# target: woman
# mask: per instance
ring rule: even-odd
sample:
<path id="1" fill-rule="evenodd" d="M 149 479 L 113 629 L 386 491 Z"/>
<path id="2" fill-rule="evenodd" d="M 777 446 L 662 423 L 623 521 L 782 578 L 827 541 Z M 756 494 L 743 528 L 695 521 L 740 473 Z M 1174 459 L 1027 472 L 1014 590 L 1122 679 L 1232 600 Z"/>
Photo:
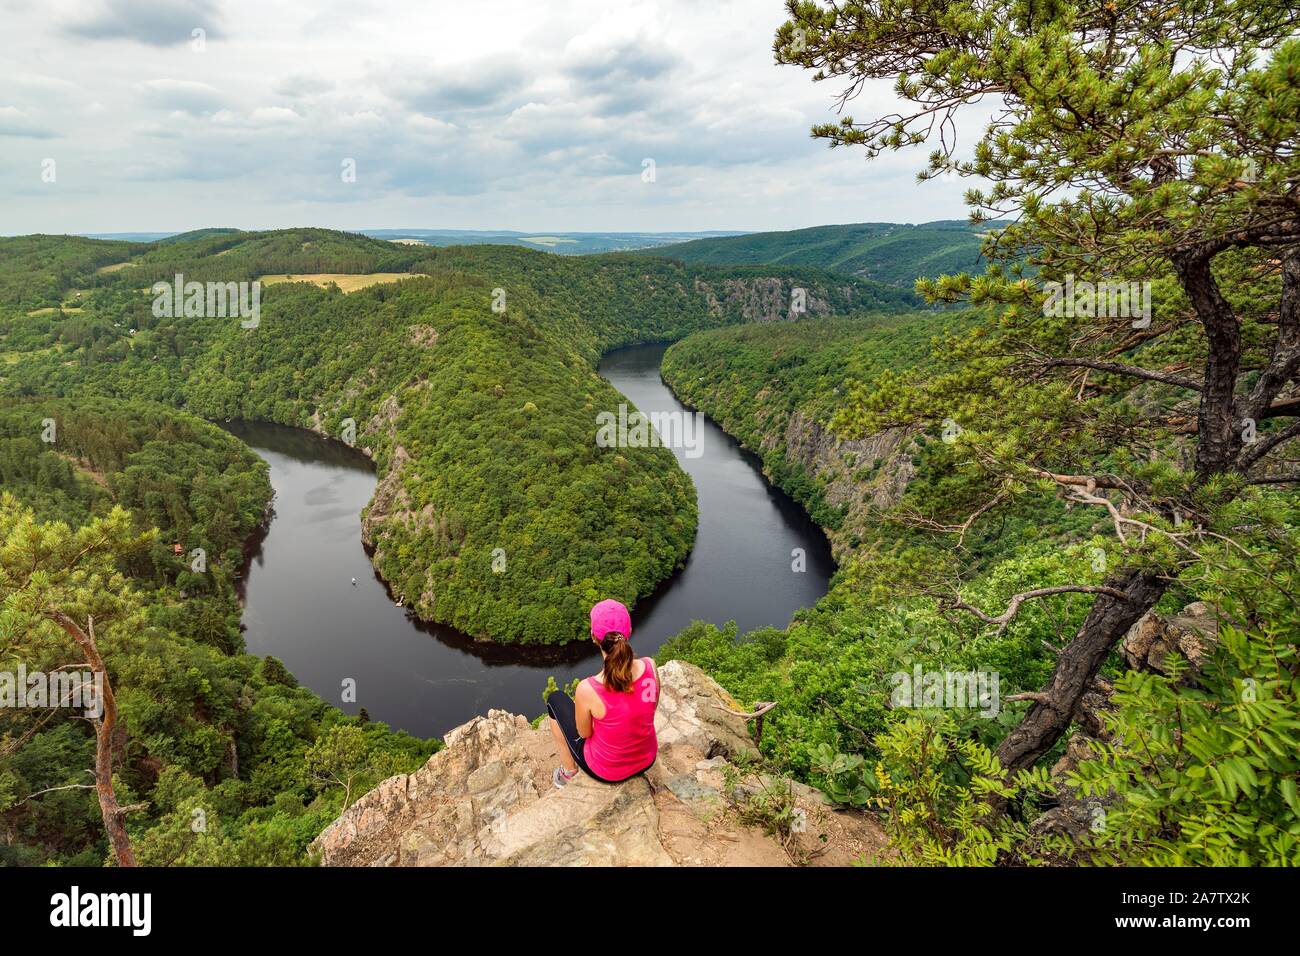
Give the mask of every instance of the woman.
<path id="1" fill-rule="evenodd" d="M 660 690 L 653 658 L 635 658 L 629 642 L 631 627 L 629 609 L 615 600 L 605 600 L 595 605 L 590 613 L 592 638 L 600 648 L 604 660 L 601 673 L 580 682 L 574 700 L 562 691 L 552 692 L 547 701 L 551 729 L 560 750 L 563 766 L 555 768 L 552 781 L 558 789 L 566 785 L 580 769 L 596 780 L 607 783 L 620 782 L 647 770 L 657 757 L 657 743 L 654 720 Z"/>

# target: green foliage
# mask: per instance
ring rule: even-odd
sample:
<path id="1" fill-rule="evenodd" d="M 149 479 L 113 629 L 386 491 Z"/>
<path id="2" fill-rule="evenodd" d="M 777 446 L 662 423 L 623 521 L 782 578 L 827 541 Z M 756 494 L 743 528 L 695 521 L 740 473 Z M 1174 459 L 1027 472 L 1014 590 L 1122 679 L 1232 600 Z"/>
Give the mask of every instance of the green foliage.
<path id="1" fill-rule="evenodd" d="M 847 319 L 816 320 L 815 324 L 755 324 L 699 333 L 674 344 L 665 354 L 661 375 L 685 403 L 704 410 L 748 449 L 762 456 L 764 469 L 772 481 L 801 503 L 821 526 L 839 530 L 845 518 L 845 506 L 829 504 L 824 493 L 837 474 L 809 474 L 804 462 L 790 458 L 784 439 L 788 429 L 812 433 L 814 442 L 851 390 L 868 387 L 886 370 L 906 368 L 925 361 L 931 340 L 947 329 L 969 326 L 974 316 L 925 313 L 902 313 Z"/>
<path id="2" fill-rule="evenodd" d="M 1184 667 L 1170 667 L 1169 676 L 1131 672 L 1117 682 L 1114 700 L 1119 710 L 1106 718 L 1113 740 L 1096 744 L 1097 758 L 1082 762 L 1072 780 L 1081 797 L 1114 798 L 1115 806 L 1106 808 L 1106 831 L 1090 846 L 1094 862 L 1124 864 L 1137 860 L 1152 866 L 1208 866 L 1293 865 L 1300 856 L 1300 799 L 1296 798 L 1300 769 L 1300 703 L 1297 699 L 1296 648 L 1278 633 L 1244 632 L 1228 626 L 1219 633 L 1224 647 L 1196 690 L 1179 686 Z"/>
<path id="3" fill-rule="evenodd" d="M 822 777 L 825 795 L 835 803 L 845 807 L 862 808 L 867 806 L 871 798 L 870 782 L 865 775 L 865 758 L 858 754 L 835 753 L 828 744 L 822 743 L 813 751 L 813 770 Z"/>
<path id="4" fill-rule="evenodd" d="M 676 339 L 696 329 L 761 317 L 783 318 L 793 287 L 808 288 L 811 312 L 898 307 L 914 301 L 911 294 L 810 269 L 690 268 L 663 260 L 624 256 L 562 257 L 507 247 L 418 248 L 322 230 L 289 230 L 266 233 L 217 233 L 138 249 L 129 268 L 87 275 L 83 311 L 72 321 L 12 314 L 0 326 L 11 363 L 1 367 L 0 394 L 142 397 L 214 419 L 269 420 L 340 435 L 345 420 L 355 421 L 357 445 L 372 455 L 384 477 L 383 504 L 369 514 L 377 569 L 416 614 L 503 642 L 560 643 L 581 638 L 585 611 L 599 597 L 612 596 L 632 606 L 682 563 L 694 541 L 696 517 L 692 485 L 666 448 L 600 448 L 595 443 L 597 414 L 616 411 L 623 398 L 593 371 L 600 354 L 619 345 Z M 426 276 L 349 293 L 293 281 L 264 288 L 260 326 L 250 331 L 233 319 L 154 316 L 147 288 L 153 281 L 249 281 L 266 274 L 366 273 L 379 271 Z M 497 288 L 505 290 L 505 312 L 492 309 Z"/>
<path id="5" fill-rule="evenodd" d="M 1183 569 L 1160 610 L 1174 611 L 1192 600 L 1207 600 L 1234 621 L 1253 622 L 1244 646 L 1228 631 L 1201 689 L 1186 688 L 1178 678 L 1130 674 L 1112 657 L 1105 670 L 1117 683 L 1114 744 L 1079 769 L 1080 798 L 1105 797 L 1108 828 L 1081 844 L 1030 836 L 1025 823 L 1043 810 L 1044 772 L 1060 751 L 1051 752 L 1031 773 L 1005 782 L 992 761 L 992 751 L 1021 717 L 1024 705 L 1007 703 L 992 720 L 973 711 L 895 710 L 889 703 L 889 675 L 895 671 L 980 669 L 999 672 L 1001 698 L 1042 687 L 1055 661 L 1052 649 L 1068 643 L 1092 603 L 1088 594 L 1061 594 L 1026 603 L 1001 634 L 966 614 L 947 610 L 941 583 L 952 578 L 966 603 L 996 616 L 1017 592 L 1072 583 L 1097 585 L 1126 552 L 1107 516 L 1088 509 L 1065 510 L 1050 494 L 1024 494 L 969 530 L 959 551 L 944 534 L 899 517 L 921 515 L 952 521 L 988 500 L 986 477 L 962 449 L 922 430 L 914 439 L 910 482 L 892 507 L 849 511 L 836 523 L 840 571 L 827 597 L 783 630 L 765 629 L 747 635 L 696 623 L 665 645 L 660 658 L 683 657 L 705 668 L 742 701 L 778 700 L 765 722 L 762 750 L 772 765 L 812 782 L 843 806 L 886 807 L 891 840 L 902 862 L 919 864 L 1168 863 L 1272 863 L 1294 852 L 1294 817 L 1286 797 L 1294 780 L 1295 682 L 1295 495 L 1252 490 L 1231 504 L 1204 507 L 1194 553 L 1174 556 Z M 681 394 L 771 461 L 785 444 L 791 419 L 831 421 L 864 400 L 885 411 L 899 394 L 887 364 L 904 365 L 890 350 L 911 355 L 918 380 L 929 384 L 972 358 L 943 338 L 928 353 L 907 338 L 936 319 L 824 321 L 825 334 L 812 342 L 779 327 L 746 327 L 698 333 L 670 348 L 664 376 Z M 1032 392 L 1007 382 L 994 425 L 1028 445 L 1055 441 Z M 1265 684 L 1270 703 L 1242 706 L 1235 695 L 1246 678 Z M 875 486 L 883 472 L 880 463 L 847 476 L 858 489 Z M 876 360 L 883 369 L 841 389 L 848 368 Z M 1013 812 L 995 821 L 985 817 L 991 800 L 1010 802 Z M 798 492 L 789 474 L 768 467 L 784 488 Z M 986 318 L 973 314 L 966 319 L 976 337 Z M 1124 455 L 1097 439 L 1097 456 Z M 828 471 L 811 479 L 825 487 Z M 1227 771 L 1225 756 L 1240 751 Z"/>
<path id="6" fill-rule="evenodd" d="M 1202 584 L 1206 596 L 1239 622 L 1221 624 L 1216 650 L 1195 673 L 1175 654 L 1166 658 L 1162 673 L 1129 672 L 1116 681 L 1115 710 L 1103 716 L 1109 738 L 1094 744 L 1095 758 L 1081 762 L 1071 780 L 1081 799 L 1101 799 L 1106 805 L 1106 826 L 1087 849 L 1093 862 L 1208 866 L 1295 865 L 1300 853 L 1300 615 L 1296 602 L 1300 532 L 1295 531 L 1296 503 L 1292 497 L 1284 510 L 1269 506 L 1274 502 L 1238 506 L 1233 518 L 1248 521 L 1258 532 L 1250 538 L 1251 555 L 1227 546 L 1213 556 Z M 1260 577 L 1278 582 L 1278 587 L 1259 587 Z M 1285 517 L 1293 522 L 1289 529 L 1277 522 Z"/>
<path id="7" fill-rule="evenodd" d="M 8 314 L 19 314 L 38 309 L 57 309 L 65 303 L 71 309 L 80 306 L 75 288 L 93 283 L 98 269 L 125 261 L 145 248 L 137 244 L 96 240 L 70 236 L 31 235 L 4 239 L 0 265 L 0 321 Z"/>
<path id="8" fill-rule="evenodd" d="M 548 675 L 547 681 L 542 692 L 542 697 L 543 705 L 547 703 L 551 695 L 560 689 L 553 675 Z M 576 691 L 583 678 L 574 678 L 565 685 L 564 691 L 566 695 L 572 698 L 576 695 Z"/>
<path id="9" fill-rule="evenodd" d="M 83 622 L 93 615 L 125 735 L 114 777 L 121 803 L 144 803 L 127 821 L 141 863 L 160 865 L 296 865 L 306 861 L 306 847 L 349 798 L 385 776 L 417 767 L 435 746 L 373 723 L 362 727 L 299 687 L 278 661 L 240 654 L 239 613 L 233 583 L 242 562 L 242 543 L 262 519 L 271 493 L 264 463 L 229 434 L 196 418 L 141 401 L 61 399 L 11 402 L 0 409 L 0 467 L 5 489 L 0 506 L 0 671 L 53 671 L 81 660 L 68 638 L 44 616 L 52 606 Z M 0 852 L 2 863 L 96 865 L 108 857 L 98 805 L 87 784 L 94 759 L 93 731 L 71 708 L 0 709 L 0 824 L 8 836 Z M 200 546 L 209 553 L 205 571 L 194 572 L 188 550 Z M 56 421 L 55 442 L 42 442 L 43 421 Z"/>
<path id="10" fill-rule="evenodd" d="M 797 828 L 803 821 L 800 808 L 797 806 L 793 790 L 784 779 L 761 778 L 756 790 L 743 790 L 739 793 L 735 808 L 736 818 L 742 825 L 758 828 L 788 846 Z M 729 791 L 735 787 L 736 772 L 728 768 L 731 772 L 727 776 L 727 784 Z"/>
<path id="11" fill-rule="evenodd" d="M 946 714 L 915 716 L 898 721 L 876 739 L 881 755 L 875 767 L 875 804 L 885 812 L 890 841 L 899 854 L 893 861 L 901 865 L 977 866 L 1037 862 L 1021 852 L 1029 840 L 1028 827 L 1011 814 L 991 815 L 995 800 L 1009 802 L 1044 793 L 1051 789 L 1045 768 L 1017 772 L 1009 781 L 989 747 L 961 735 L 955 722 Z"/>
<path id="12" fill-rule="evenodd" d="M 1054 642 L 1081 620 L 1087 609 L 1086 595 L 1063 594 L 1040 602 L 1000 634 L 968 616 L 942 612 L 934 599 L 920 596 L 880 604 L 867 600 L 842 577 L 818 606 L 800 612 L 787 630 L 764 629 L 739 637 L 733 625 L 723 629 L 696 622 L 664 645 L 657 659 L 683 658 L 704 668 L 741 701 L 776 700 L 780 705 L 765 717 L 762 750 L 773 764 L 821 786 L 835 786 L 825 772 L 827 752 L 876 756 L 874 737 L 889 725 L 894 673 L 910 674 L 919 665 L 924 671 L 997 672 L 1001 697 L 1040 687 L 1055 661 L 1044 641 Z M 1011 593 L 1058 583 L 1087 571 L 1088 547 L 1080 546 L 1062 550 L 1042 545 L 999 563 L 965 590 L 967 599 L 979 606 L 1003 606 Z M 995 712 L 972 707 L 962 715 L 965 732 L 993 746 L 1019 719 L 1023 704 L 1005 704 Z"/>

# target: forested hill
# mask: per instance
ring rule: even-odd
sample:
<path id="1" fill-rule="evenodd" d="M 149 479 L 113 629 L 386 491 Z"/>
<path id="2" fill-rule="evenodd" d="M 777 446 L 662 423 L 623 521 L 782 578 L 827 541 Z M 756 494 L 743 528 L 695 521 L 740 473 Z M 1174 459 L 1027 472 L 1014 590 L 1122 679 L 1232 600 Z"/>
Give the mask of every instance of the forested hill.
<path id="1" fill-rule="evenodd" d="M 114 782 L 120 803 L 134 806 L 126 820 L 138 862 L 145 865 L 294 865 L 304 863 L 309 840 L 359 791 L 393 773 L 416 768 L 436 746 L 364 719 L 349 717 L 300 686 L 277 659 L 244 654 L 235 584 L 248 538 L 262 521 L 271 496 L 266 464 L 225 430 L 154 403 L 117 399 L 8 399 L 0 407 L 0 673 L 50 674 L 83 670 L 85 656 L 49 618 L 51 607 L 92 625 L 117 703 Z M 100 865 L 109 855 L 94 788 L 86 785 L 96 755 L 95 730 L 76 707 L 43 707 L 30 695 L 27 706 L 0 706 L 0 865 Z M 0 679 L 0 698 L 14 686 Z"/>
<path id="2" fill-rule="evenodd" d="M 810 266 L 842 272 L 910 289 L 916 278 L 979 271 L 984 267 L 979 251 L 986 226 L 977 228 L 958 220 L 943 220 L 923 224 L 871 223 L 820 226 L 790 231 L 756 233 L 732 237 L 708 238 L 658 248 L 653 254 L 692 264 Z"/>
<path id="3" fill-rule="evenodd" d="M 616 410 L 623 398 L 594 372 L 599 354 L 617 345 L 677 339 L 697 329 L 750 321 L 804 321 L 817 316 L 910 308 L 913 293 L 811 268 L 702 267 L 632 256 L 559 257 L 529 250 L 487 246 L 429 249 L 315 229 L 202 235 L 195 240 L 143 246 L 47 236 L 0 240 L 0 385 L 0 395 L 141 397 L 214 419 L 266 420 L 304 427 L 354 442 L 375 459 L 382 480 L 365 522 L 378 570 L 415 613 L 487 639 L 536 643 L 569 641 L 582 635 L 585 608 L 611 594 L 631 604 L 665 578 L 690 552 L 697 517 L 691 483 L 665 448 L 600 448 L 593 443 L 597 413 Z M 200 282 L 264 281 L 258 327 L 247 329 L 237 317 L 156 315 L 149 287 L 178 275 Z M 495 570 L 494 554 L 504 554 L 506 571 Z M 797 288 L 806 310 L 791 310 Z"/>
<path id="4" fill-rule="evenodd" d="M 1000 443 L 1017 434 L 1031 448 L 1055 442 L 1061 470 L 1105 473 L 1123 462 L 1124 449 L 1080 439 L 1051 410 L 1076 408 L 1086 387 L 1112 429 L 1127 416 L 1142 427 L 1177 397 L 1118 377 L 1075 381 L 1053 401 L 1054 384 L 1016 382 L 976 405 L 981 386 L 955 374 L 980 347 L 988 367 L 1010 352 L 994 317 L 965 309 L 936 317 L 896 316 L 822 320 L 815 336 L 791 325 L 747 325 L 694 333 L 667 350 L 662 377 L 685 402 L 705 412 L 761 459 L 767 475 L 802 502 L 830 534 L 839 570 L 827 596 L 784 629 L 766 628 L 744 635 L 697 621 L 658 651 L 659 661 L 680 656 L 706 669 L 741 701 L 778 701 L 765 723 L 762 748 L 772 768 L 806 777 L 841 805 L 887 807 L 886 827 L 903 863 L 918 864 L 1286 865 L 1296 860 L 1300 818 L 1293 782 L 1300 765 L 1296 693 L 1296 558 L 1300 545 L 1300 499 L 1285 481 L 1265 482 L 1201 528 L 1163 598 L 1107 655 L 1097 683 L 1073 715 L 1071 733 L 1004 792 L 1014 798 L 1018 819 L 984 824 L 978 795 L 1006 785 L 993 754 L 1020 722 L 1088 612 L 1105 571 L 1133 558 L 1138 542 L 1121 534 L 1104 507 L 1079 507 L 1039 473 L 1000 493 L 984 459 L 969 456 L 964 443 L 981 426 Z M 917 689 L 916 674 L 992 677 L 994 690 L 985 703 Z M 1178 436 L 1153 430 L 1143 443 L 1144 465 L 1164 477 L 1186 453 Z M 1162 362 L 1187 361 L 1188 345 L 1156 352 Z"/>

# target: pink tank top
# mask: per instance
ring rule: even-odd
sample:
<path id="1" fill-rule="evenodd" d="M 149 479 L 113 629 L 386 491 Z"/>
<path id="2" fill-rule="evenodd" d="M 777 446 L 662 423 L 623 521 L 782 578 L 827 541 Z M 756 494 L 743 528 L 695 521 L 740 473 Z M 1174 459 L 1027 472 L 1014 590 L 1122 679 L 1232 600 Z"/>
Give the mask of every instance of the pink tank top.
<path id="1" fill-rule="evenodd" d="M 645 667 L 641 676 L 633 682 L 632 690 L 625 693 L 612 692 L 596 679 L 589 678 L 588 682 L 605 705 L 605 717 L 593 719 L 593 734 L 585 743 L 583 752 L 584 760 L 593 772 L 602 779 L 613 782 L 624 780 L 648 768 L 657 755 L 657 739 L 654 726 L 654 716 L 659 689 L 651 660 L 643 659 Z"/>

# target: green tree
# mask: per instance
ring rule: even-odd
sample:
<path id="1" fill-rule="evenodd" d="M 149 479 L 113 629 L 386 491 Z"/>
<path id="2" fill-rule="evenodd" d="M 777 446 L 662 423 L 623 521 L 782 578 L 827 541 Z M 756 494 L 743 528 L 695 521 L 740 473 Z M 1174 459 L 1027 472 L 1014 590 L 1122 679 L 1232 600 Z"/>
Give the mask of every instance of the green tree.
<path id="1" fill-rule="evenodd" d="M 41 525 L 6 492 L 0 499 L 0 594 L 5 598 L 0 620 L 5 637 L 3 653 L 8 658 L 36 645 L 34 653 L 47 660 L 59 632 L 71 640 L 75 653 L 54 651 L 55 658 L 85 658 L 74 666 L 91 672 L 95 683 L 92 722 L 95 732 L 94 787 L 108 838 L 118 866 L 135 866 L 136 862 L 124 818 L 131 808 L 120 805 L 113 778 L 118 708 L 111 677 L 100 650 L 95 628 L 95 617 L 121 620 L 123 613 L 136 610 L 127 584 L 115 567 L 116 560 L 148 542 L 132 533 L 129 513 L 117 507 L 107 516 L 74 531 L 61 524 Z M 70 782 L 68 789 L 90 785 Z M 49 701 L 50 706 L 66 706 L 61 702 Z M 66 659 L 55 667 L 72 665 Z"/>
<path id="2" fill-rule="evenodd" d="M 359 781 L 367 776 L 372 767 L 371 754 L 365 732 L 362 728 L 349 724 L 339 724 L 334 726 L 306 752 L 306 765 L 317 786 L 324 788 L 335 786 L 343 789 L 343 810 L 351 805 L 353 795 Z"/>
<path id="3" fill-rule="evenodd" d="M 1024 770 L 1053 748 L 1111 648 L 1199 555 L 1203 540 L 1233 531 L 1222 522 L 1225 506 L 1253 488 L 1300 481 L 1278 459 L 1300 433 L 1300 402 L 1300 211 L 1295 192 L 1300 175 L 1300 51 L 1293 5 L 1255 0 L 1192 0 L 1186 3 L 893 0 L 825 4 L 792 0 L 775 44 L 778 61 L 814 70 L 816 80 L 841 79 L 845 105 L 872 79 L 893 79 L 903 112 L 859 122 L 849 115 L 812 131 L 835 146 L 862 146 L 869 156 L 937 140 L 921 179 L 952 171 L 992 183 L 966 193 L 975 220 L 1012 216 L 1015 224 L 990 231 L 983 252 L 992 265 L 984 276 L 959 275 L 917 283 L 928 299 L 999 307 L 999 320 L 947 345 L 950 369 L 925 381 L 899 376 L 842 416 L 840 426 L 861 433 L 885 424 L 950 419 L 964 472 L 986 497 L 955 525 L 963 529 L 1044 486 L 1112 518 L 1117 546 L 1102 584 L 1072 586 L 1095 597 L 1030 710 L 996 750 L 1004 770 Z M 993 116 L 966 159 L 956 138 L 958 110 L 983 103 Z M 999 613 L 972 607 L 955 594 L 949 600 L 1000 627 L 1039 592 L 1027 592 Z M 1108 297 L 1111 289 L 1152 293 L 1152 314 L 1139 315 Z M 1091 291 L 1091 302 L 1061 300 L 1065 283 Z"/>

